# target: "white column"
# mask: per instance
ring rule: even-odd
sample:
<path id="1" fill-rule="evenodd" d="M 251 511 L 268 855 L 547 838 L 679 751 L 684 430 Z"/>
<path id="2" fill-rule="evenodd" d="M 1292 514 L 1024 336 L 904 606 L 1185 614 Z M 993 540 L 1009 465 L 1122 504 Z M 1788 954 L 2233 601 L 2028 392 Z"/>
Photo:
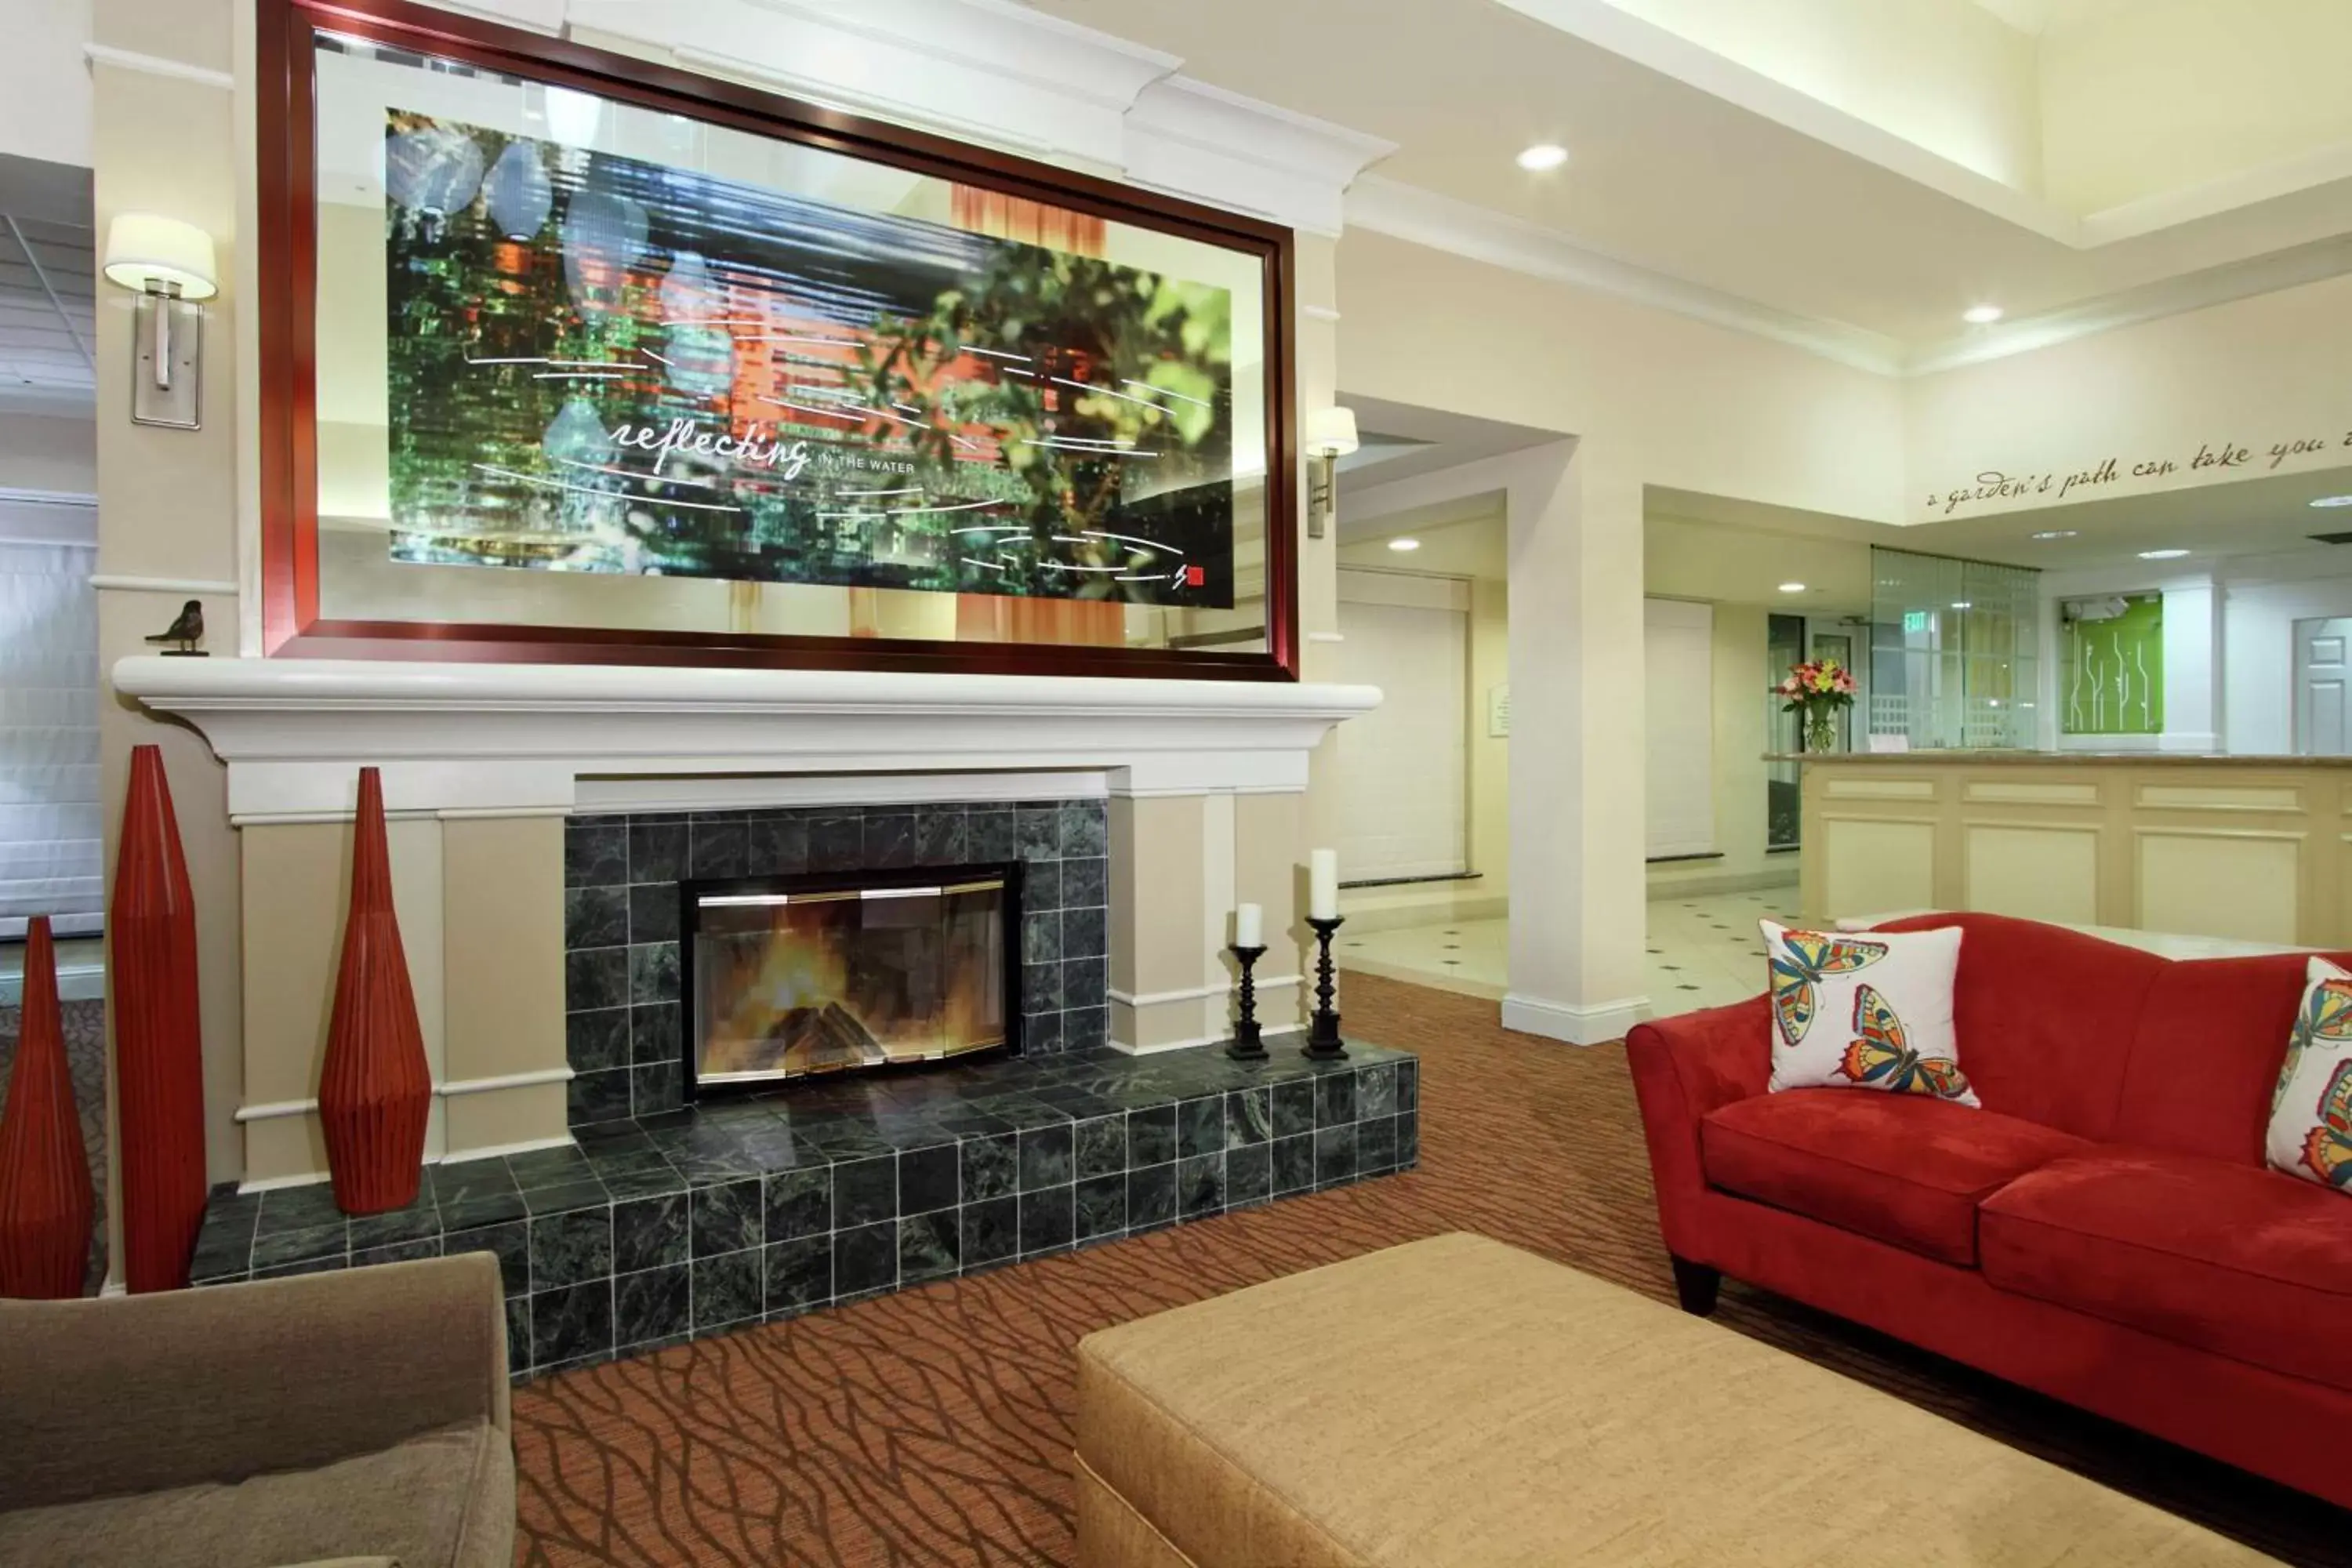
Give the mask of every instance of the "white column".
<path id="1" fill-rule="evenodd" d="M 2221 672 L 2221 594 L 2210 580 L 2200 584 L 2168 586 L 2162 591 L 2165 721 L 2158 745 L 2164 751 L 2202 752 L 2221 750 L 2222 724 L 2218 702 Z"/>
<path id="2" fill-rule="evenodd" d="M 1606 467 L 1590 438 L 1538 449 L 1511 463 L 1507 488 L 1512 723 L 1510 748 L 1510 946 L 1503 1022 L 1509 1028 L 1583 1045 L 1615 1039 L 1648 1014 L 1640 965 L 1645 917 L 1643 678 L 1643 488 L 1631 471 Z"/>

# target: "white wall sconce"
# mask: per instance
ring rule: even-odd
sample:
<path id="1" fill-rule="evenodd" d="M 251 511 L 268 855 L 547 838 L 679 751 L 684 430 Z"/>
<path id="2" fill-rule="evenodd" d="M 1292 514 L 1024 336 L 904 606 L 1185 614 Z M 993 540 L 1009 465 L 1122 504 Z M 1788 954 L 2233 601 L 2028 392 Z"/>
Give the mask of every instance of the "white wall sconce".
<path id="1" fill-rule="evenodd" d="M 1316 464 L 1309 488 L 1308 529 L 1310 538 L 1324 538 L 1335 507 L 1337 458 L 1358 451 L 1360 441 L 1354 412 L 1347 407 L 1334 406 L 1311 412 L 1307 421 L 1305 446 Z"/>
<path id="2" fill-rule="evenodd" d="M 214 245 L 210 236 L 191 224 L 151 214 L 128 213 L 116 216 L 109 227 L 103 268 L 107 279 L 135 292 L 131 417 L 135 423 L 194 430 L 201 423 L 202 301 L 217 294 Z"/>

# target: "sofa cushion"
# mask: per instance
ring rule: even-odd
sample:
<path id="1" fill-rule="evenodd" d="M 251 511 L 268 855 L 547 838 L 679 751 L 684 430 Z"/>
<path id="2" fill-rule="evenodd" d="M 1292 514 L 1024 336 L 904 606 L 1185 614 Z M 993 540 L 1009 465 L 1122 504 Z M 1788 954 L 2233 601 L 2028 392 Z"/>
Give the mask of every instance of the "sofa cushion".
<path id="1" fill-rule="evenodd" d="M 1955 986 L 1953 1013 L 1960 1062 L 1985 1108 L 2095 1140 L 2112 1139 L 2126 1068 L 2136 1050 L 2135 1037 L 2158 977 L 2180 966 L 2152 953 L 2042 922 L 1990 914 L 1923 915 L 1887 922 L 1879 930 L 1899 931 L 1956 927 L 1964 933 Z"/>
<path id="2" fill-rule="evenodd" d="M 1997 1112 L 1975 1110 L 1927 1096 L 1853 1093 L 1819 1089 L 1755 1097 L 1725 1106 L 1701 1122 L 1701 1152 L 1709 1184 L 1956 1265 L 1972 1266 L 1977 1257 L 1977 1205 L 1985 1194 L 2052 1160 L 2095 1147 L 2073 1135 Z"/>
<path id="3" fill-rule="evenodd" d="M 2185 961 L 2168 964 L 2152 988 L 2132 1049 L 2110 1142 L 2255 1164 L 2263 1163 L 2264 1135 L 2281 1066 L 2305 986 L 2306 955 L 2289 953 L 2235 959 Z"/>
<path id="4" fill-rule="evenodd" d="M 310 1470 L 268 1473 L 229 1485 L 210 1483 L 0 1513 L 0 1563 L 139 1563 L 143 1568 L 263 1568 L 364 1553 L 393 1557 L 406 1568 L 505 1564 L 513 1553 L 512 1457 L 505 1434 L 478 1421 L 436 1429 L 386 1448 Z"/>
<path id="5" fill-rule="evenodd" d="M 1983 1203 L 1979 1226 L 1981 1267 L 1989 1283 L 2212 1352 L 2352 1392 L 2352 1205 L 2332 1191 L 2252 1165 L 2160 1151 L 2115 1147 L 2054 1162 L 2008 1184 Z"/>

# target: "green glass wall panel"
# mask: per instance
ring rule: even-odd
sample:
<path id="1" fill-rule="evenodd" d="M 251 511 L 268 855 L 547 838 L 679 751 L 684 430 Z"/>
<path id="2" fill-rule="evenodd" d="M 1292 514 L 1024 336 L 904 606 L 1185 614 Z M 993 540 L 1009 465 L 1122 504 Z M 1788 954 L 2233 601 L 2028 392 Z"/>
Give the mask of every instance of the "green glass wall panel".
<path id="1" fill-rule="evenodd" d="M 2159 593 L 2062 601 L 2059 635 L 2061 731 L 2071 735 L 2160 735 L 2164 728 L 2163 604 Z"/>

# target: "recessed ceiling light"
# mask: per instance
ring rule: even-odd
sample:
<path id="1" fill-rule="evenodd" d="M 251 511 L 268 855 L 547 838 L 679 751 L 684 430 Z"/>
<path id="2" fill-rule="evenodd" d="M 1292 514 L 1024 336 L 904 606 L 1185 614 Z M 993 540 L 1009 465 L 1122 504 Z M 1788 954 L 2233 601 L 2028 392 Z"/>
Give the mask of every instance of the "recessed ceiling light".
<path id="1" fill-rule="evenodd" d="M 1531 172 L 1545 172 L 1559 168 L 1568 161 L 1569 154 L 1565 147 L 1550 143 L 1541 143 L 1528 147 L 1517 155 L 1517 162 L 1522 169 Z"/>
<path id="2" fill-rule="evenodd" d="M 1956 601 L 1951 603 L 1950 609 L 1964 611 L 1972 608 L 1972 601 Z"/>
<path id="3" fill-rule="evenodd" d="M 1801 582 L 1785 582 L 1778 585 L 1779 591 L 1784 594 L 1796 594 L 1805 592 L 1808 585 Z"/>
<path id="4" fill-rule="evenodd" d="M 2332 509 L 2352 507 L 2352 494 L 2322 497 L 2313 500 L 2307 503 L 2312 509 Z"/>
<path id="5" fill-rule="evenodd" d="M 2046 542 L 2070 538 L 2077 536 L 2078 531 L 2069 529 L 2042 531 L 2031 533 L 2030 540 L 2037 542 Z"/>
<path id="6" fill-rule="evenodd" d="M 1418 539 L 1410 537 L 1396 537 L 1388 541 L 1388 546 L 1391 550 L 1398 552 L 1410 552 L 1418 550 L 1421 546 L 1421 542 Z"/>
<path id="7" fill-rule="evenodd" d="M 2191 552 L 2185 549 L 2173 548 L 2144 551 L 2137 553 L 2140 559 L 2148 560 L 2169 560 L 2187 556 Z"/>
<path id="8" fill-rule="evenodd" d="M 2005 313 L 2000 306 L 1990 304 L 1980 304 L 1966 310 L 1963 319 L 1969 323 L 1979 325 L 1988 325 L 1999 321 Z"/>

